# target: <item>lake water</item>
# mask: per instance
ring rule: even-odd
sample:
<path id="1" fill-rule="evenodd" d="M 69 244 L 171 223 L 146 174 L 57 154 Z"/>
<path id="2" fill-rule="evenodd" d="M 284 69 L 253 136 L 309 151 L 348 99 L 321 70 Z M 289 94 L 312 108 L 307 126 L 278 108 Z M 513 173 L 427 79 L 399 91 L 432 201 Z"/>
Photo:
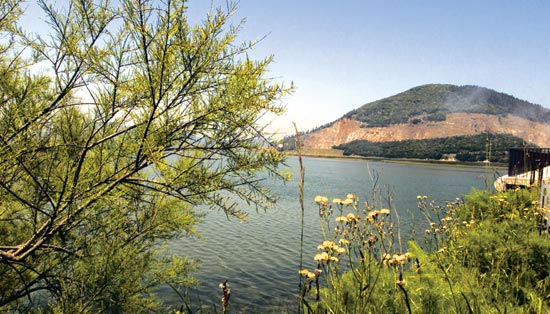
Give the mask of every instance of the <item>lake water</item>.
<path id="1" fill-rule="evenodd" d="M 230 220 L 221 212 L 208 212 L 202 224 L 197 227 L 203 237 L 199 239 L 182 238 L 169 245 L 171 253 L 194 258 L 200 261 L 200 267 L 195 275 L 201 282 L 198 289 L 190 292 L 195 310 L 200 305 L 206 308 L 205 313 L 214 313 L 213 306 L 220 310 L 221 289 L 217 286 L 227 279 L 232 290 L 228 313 L 296 313 L 298 298 L 301 214 L 298 185 L 299 180 L 298 161 L 297 157 L 290 157 L 287 164 L 295 174 L 290 182 L 284 183 L 270 178 L 266 183 L 279 198 L 277 204 L 266 212 L 250 211 L 249 223 L 242 223 L 234 219 Z M 304 195 L 305 205 L 304 254 L 304 268 L 315 268 L 313 257 L 316 252 L 316 246 L 322 242 L 319 225 L 318 206 L 313 202 L 315 195 L 324 195 L 330 198 L 345 198 L 347 193 L 354 193 L 363 200 L 372 198 L 373 180 L 378 177 L 375 189 L 385 195 L 392 194 L 392 206 L 397 209 L 402 227 L 402 239 L 406 241 L 412 227 L 426 222 L 417 209 L 417 195 L 426 195 L 439 202 L 450 201 L 467 193 L 474 187 L 481 189 L 492 187 L 495 171 L 487 168 L 459 167 L 438 165 L 406 164 L 359 160 L 304 158 L 305 176 Z M 162 289 L 163 299 L 179 308 L 179 301 L 169 289 Z"/>

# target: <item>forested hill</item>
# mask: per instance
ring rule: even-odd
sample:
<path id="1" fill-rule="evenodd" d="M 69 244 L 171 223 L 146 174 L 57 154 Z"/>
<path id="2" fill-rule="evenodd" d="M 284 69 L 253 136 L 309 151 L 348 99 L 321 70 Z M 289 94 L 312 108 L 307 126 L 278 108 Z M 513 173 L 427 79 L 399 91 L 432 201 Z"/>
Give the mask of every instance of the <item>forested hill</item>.
<path id="1" fill-rule="evenodd" d="M 444 121 L 447 114 L 458 112 L 498 115 L 506 115 L 511 114 L 535 122 L 550 123 L 550 110 L 538 105 L 521 100 L 509 95 L 485 88 L 476 86 L 460 86 L 445 84 L 430 84 L 416 87 L 396 95 L 366 104 L 359 108 L 348 113 L 344 117 L 364 122 L 364 127 L 378 127 L 401 123 L 429 121 Z"/>
<path id="2" fill-rule="evenodd" d="M 460 86 L 445 84 L 432 84 L 415 87 L 396 95 L 366 104 L 331 122 L 302 134 L 301 141 L 304 148 L 315 149 L 328 149 L 358 140 L 376 143 L 438 139 L 459 136 L 475 136 L 481 134 L 504 134 L 513 136 L 522 143 L 544 147 L 550 147 L 550 110 L 539 105 L 530 103 L 512 96 L 483 87 L 473 86 Z M 284 148 L 290 150 L 294 149 L 294 137 L 284 139 Z M 346 152 L 351 152 L 350 146 Z"/>

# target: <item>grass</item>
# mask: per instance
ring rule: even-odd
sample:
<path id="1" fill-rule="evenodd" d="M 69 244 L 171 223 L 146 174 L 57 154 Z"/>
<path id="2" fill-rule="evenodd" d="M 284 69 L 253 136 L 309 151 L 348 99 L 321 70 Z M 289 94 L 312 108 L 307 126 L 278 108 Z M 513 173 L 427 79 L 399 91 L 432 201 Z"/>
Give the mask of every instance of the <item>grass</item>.
<path id="1" fill-rule="evenodd" d="M 536 188 L 494 194 L 486 191 L 475 191 L 461 199 L 443 204 L 437 204 L 425 196 L 418 196 L 418 210 L 426 217 L 427 227 L 420 240 L 407 242 L 406 249 L 400 242 L 398 217 L 395 210 L 378 207 L 375 194 L 371 200 L 361 201 L 353 194 L 329 201 L 328 197 L 318 196 L 315 200 L 319 207 L 324 238 L 320 240 L 314 264 L 300 271 L 305 283 L 302 293 L 301 303 L 304 313 L 547 313 L 550 309 L 550 238 L 539 230 L 544 213 L 538 206 Z"/>

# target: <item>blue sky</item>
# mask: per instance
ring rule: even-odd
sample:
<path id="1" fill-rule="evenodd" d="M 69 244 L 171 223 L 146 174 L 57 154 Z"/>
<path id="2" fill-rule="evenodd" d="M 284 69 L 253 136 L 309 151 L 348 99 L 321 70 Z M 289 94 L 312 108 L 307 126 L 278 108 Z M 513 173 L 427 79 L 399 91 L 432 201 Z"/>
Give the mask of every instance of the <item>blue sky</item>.
<path id="1" fill-rule="evenodd" d="M 257 56 L 274 55 L 275 61 L 271 68 L 272 75 L 284 81 L 293 81 L 297 88 L 293 95 L 285 99 L 287 115 L 273 122 L 274 126 L 284 132 L 290 132 L 292 120 L 304 131 L 334 120 L 349 111 L 369 102 L 396 94 L 418 85 L 432 83 L 445 83 L 461 85 L 480 85 L 550 108 L 550 1 L 542 0 L 513 1 L 509 0 L 458 1 L 428 0 L 375 1 L 365 0 L 332 1 L 288 0 L 269 1 L 241 0 L 238 5 L 237 18 L 246 17 L 242 39 L 252 39 L 268 35 L 253 52 Z M 224 1 L 191 0 L 189 14 L 196 16 L 212 4 L 224 4 Z"/>
<path id="2" fill-rule="evenodd" d="M 284 99 L 287 110 L 285 116 L 274 119 L 271 128 L 285 134 L 292 133 L 292 121 L 296 122 L 300 130 L 307 130 L 332 121 L 351 110 L 369 102 L 393 95 L 419 85 L 431 83 L 445 83 L 461 85 L 480 85 L 550 108 L 550 0 L 484 0 L 480 1 L 410 0 L 358 0 L 336 1 L 290 0 L 265 1 L 259 0 L 240 0 L 234 22 L 246 17 L 246 22 L 240 36 L 243 41 L 265 37 L 249 55 L 254 58 L 260 58 L 273 54 L 275 59 L 269 76 L 285 82 L 293 81 L 296 87 L 294 94 Z M 188 0 L 190 21 L 199 22 L 211 7 L 225 6 L 225 0 Z"/>

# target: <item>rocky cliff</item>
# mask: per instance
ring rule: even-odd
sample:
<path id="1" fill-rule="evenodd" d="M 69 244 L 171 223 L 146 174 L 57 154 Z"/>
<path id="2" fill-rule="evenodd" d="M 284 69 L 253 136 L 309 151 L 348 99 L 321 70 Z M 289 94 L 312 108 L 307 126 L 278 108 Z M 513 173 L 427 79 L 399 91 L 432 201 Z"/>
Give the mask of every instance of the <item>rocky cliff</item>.
<path id="1" fill-rule="evenodd" d="M 333 146 L 350 142 L 359 139 L 377 142 L 398 141 L 402 140 L 438 138 L 462 135 L 473 135 L 482 133 L 509 134 L 522 138 L 527 142 L 543 147 L 550 147 L 550 124 L 541 123 L 510 115 L 504 117 L 486 114 L 458 113 L 447 114 L 447 119 L 443 121 L 412 124 L 413 123 L 396 124 L 385 127 L 372 127 L 368 128 L 362 127 L 363 123 L 353 119 L 343 118 L 335 122 L 329 127 L 302 136 L 301 140 L 305 148 L 329 149 Z"/>

